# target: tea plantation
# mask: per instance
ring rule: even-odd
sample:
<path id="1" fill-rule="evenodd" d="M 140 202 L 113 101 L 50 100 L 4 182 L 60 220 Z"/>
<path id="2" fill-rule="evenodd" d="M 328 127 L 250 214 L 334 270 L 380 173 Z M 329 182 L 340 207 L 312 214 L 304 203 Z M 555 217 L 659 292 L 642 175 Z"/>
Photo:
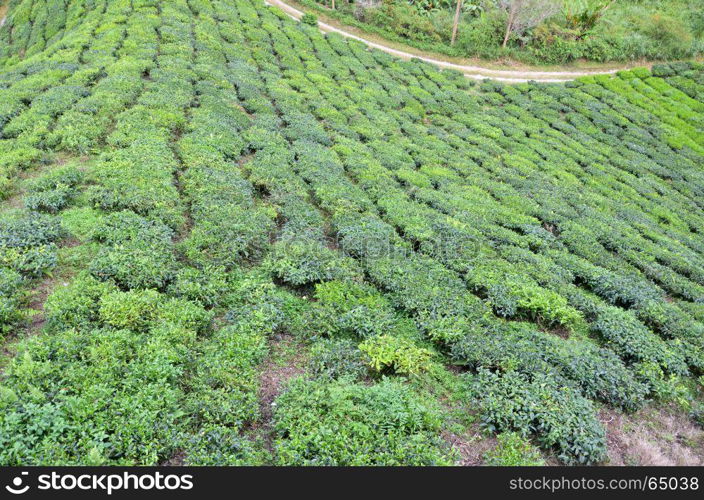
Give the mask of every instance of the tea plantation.
<path id="1" fill-rule="evenodd" d="M 603 413 L 637 415 L 645 409 L 671 407 L 693 425 L 703 424 L 704 402 L 704 64 L 676 63 L 553 84 L 478 83 L 418 61 L 403 61 L 293 20 L 258 0 L 10 0 L 7 22 L 0 30 L 0 249 L 0 464 L 185 465 L 442 465 L 462 462 L 462 452 L 447 436 L 501 436 L 489 463 L 524 463 L 609 464 L 608 431 Z"/>

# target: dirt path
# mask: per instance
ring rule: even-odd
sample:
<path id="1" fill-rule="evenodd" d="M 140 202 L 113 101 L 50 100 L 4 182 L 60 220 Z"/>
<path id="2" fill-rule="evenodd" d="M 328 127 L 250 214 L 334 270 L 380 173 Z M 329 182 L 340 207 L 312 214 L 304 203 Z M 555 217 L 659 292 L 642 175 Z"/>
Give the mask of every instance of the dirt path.
<path id="1" fill-rule="evenodd" d="M 418 53 L 413 53 L 391 47 L 385 44 L 373 41 L 353 33 L 343 27 L 339 27 L 319 21 L 318 26 L 323 33 L 334 32 L 346 37 L 360 41 L 372 47 L 406 60 L 414 58 L 428 62 L 440 67 L 459 71 L 469 78 L 480 80 L 488 78 L 509 83 L 520 83 L 533 80 L 543 82 L 559 82 L 572 80 L 578 77 L 599 74 L 612 74 L 627 67 L 614 69 L 562 71 L 510 70 L 495 69 L 471 65 L 458 64 L 438 59 Z M 298 20 L 305 13 L 282 0 L 264 0 L 269 5 L 278 7 L 292 18 Z"/>
<path id="2" fill-rule="evenodd" d="M 292 378 L 304 374 L 307 361 L 307 350 L 299 341 L 287 334 L 276 334 L 270 342 L 270 354 L 263 364 L 260 376 L 260 387 L 258 397 L 260 405 L 260 419 L 257 425 L 260 434 L 264 439 L 266 448 L 273 453 L 273 443 L 274 439 L 272 422 L 276 397 L 281 393 L 286 383 Z"/>

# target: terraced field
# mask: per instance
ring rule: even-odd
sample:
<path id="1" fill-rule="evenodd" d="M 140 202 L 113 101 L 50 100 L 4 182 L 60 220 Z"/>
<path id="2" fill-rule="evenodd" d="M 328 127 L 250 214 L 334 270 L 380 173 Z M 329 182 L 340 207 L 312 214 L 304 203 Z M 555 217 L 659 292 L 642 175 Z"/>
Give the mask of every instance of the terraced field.
<path id="1" fill-rule="evenodd" d="M 0 464 L 143 464 L 414 465 L 468 463 L 475 450 L 491 447 L 478 461 L 507 464 L 506 452 L 518 447 L 525 463 L 603 464 L 614 458 L 606 414 L 629 418 L 668 409 L 694 428 L 702 423 L 704 344 L 704 65 L 682 62 L 557 84 L 477 82 L 419 61 L 405 61 L 295 21 L 259 0 L 11 0 L 6 24 L 0 30 L 0 333 L 4 349 L 0 387 Z M 704 436 L 694 429 L 687 444 L 690 464 L 704 461 Z"/>

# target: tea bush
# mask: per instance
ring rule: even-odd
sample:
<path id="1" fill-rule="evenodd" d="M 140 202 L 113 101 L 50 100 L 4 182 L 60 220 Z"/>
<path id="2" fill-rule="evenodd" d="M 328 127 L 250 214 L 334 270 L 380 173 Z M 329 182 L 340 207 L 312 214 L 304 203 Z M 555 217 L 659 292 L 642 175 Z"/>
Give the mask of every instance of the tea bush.
<path id="1" fill-rule="evenodd" d="M 452 387 L 478 380 L 479 408 L 489 429 L 520 434 L 567 463 L 600 463 L 604 456 L 604 436 L 591 401 L 631 413 L 651 400 L 672 401 L 696 415 L 695 379 L 704 369 L 704 294 L 702 85 L 702 64 L 681 62 L 581 78 L 564 84 L 480 82 L 417 60 L 406 61 L 291 19 L 257 0 L 61 2 L 13 0 L 8 24 L 0 30 L 0 196 L 6 198 L 0 218 L 0 329 L 18 339 L 17 351 L 0 380 L 0 465 L 188 463 L 445 464 L 454 458 L 441 440 L 446 412 L 467 414 L 468 396 Z M 534 32 L 523 54 L 557 60 L 586 55 L 605 60 L 623 49 L 641 56 L 655 48 L 636 26 L 627 43 L 597 36 L 565 42 L 571 28 L 547 26 Z M 260 377 L 281 354 L 269 346 L 278 337 L 293 339 L 310 378 L 294 383 L 276 405 L 275 453 L 267 454 L 268 411 L 262 411 Z M 485 15 L 471 36 L 460 31 L 457 45 L 501 38 L 500 19 Z M 47 319 L 26 324 L 30 305 Z M 449 398 L 452 408 L 436 409 L 432 400 Z M 667 19 L 665 38 L 678 29 Z M 449 362 L 468 374 L 445 370 Z"/>
<path id="2" fill-rule="evenodd" d="M 28 213 L 12 218 L 6 218 L 0 222 L 0 267 L 11 269 L 29 278 L 38 278 L 50 272 L 57 265 L 57 249 L 56 244 L 64 235 L 58 220 L 54 218 L 33 213 Z"/>
<path id="3" fill-rule="evenodd" d="M 177 269 L 177 263 L 173 254 L 172 231 L 161 222 L 149 220 L 129 211 L 112 213 L 104 219 L 102 225 L 94 230 L 93 239 L 104 244 L 100 252 L 90 265 L 91 272 L 101 279 L 111 279 L 125 288 L 150 288 L 163 289 L 172 281 Z"/>
<path id="4" fill-rule="evenodd" d="M 432 354 L 430 350 L 417 346 L 407 338 L 388 335 L 380 335 L 366 340 L 359 345 L 359 349 L 367 356 L 370 367 L 377 372 L 382 373 L 389 371 L 393 373 L 411 375 L 428 370 Z"/>
<path id="5" fill-rule="evenodd" d="M 499 374 L 481 370 L 477 379 L 477 389 L 481 394 L 481 417 L 483 425 L 490 430 L 501 432 L 514 431 L 525 437 L 537 432 L 536 440 L 544 447 L 557 449 L 558 457 L 564 462 L 570 464 L 590 464 L 602 462 L 606 457 L 606 442 L 604 430 L 596 417 L 594 407 L 590 402 L 568 387 L 562 387 L 554 379 L 539 376 L 534 378 L 513 371 Z M 558 413 L 553 408 L 560 408 Z"/>
<path id="6" fill-rule="evenodd" d="M 539 451 L 528 441 L 517 433 L 509 432 L 505 432 L 497 435 L 497 446 L 484 455 L 484 465 L 495 466 L 539 466 L 546 465 Z"/>
<path id="7" fill-rule="evenodd" d="M 409 388 L 390 379 L 373 386 L 351 383 L 343 379 L 339 381 L 309 381 L 298 379 L 278 398 L 274 418 L 274 425 L 277 435 L 275 446 L 278 463 L 288 465 L 449 465 L 452 461 L 451 454 L 436 434 L 442 421 L 438 410 L 425 402 Z"/>
<path id="8" fill-rule="evenodd" d="M 330 281 L 316 285 L 315 290 L 315 297 L 317 301 L 313 309 L 313 324 L 319 327 L 321 333 L 332 337 L 341 336 L 350 336 L 362 339 L 381 335 L 390 331 L 402 331 L 404 324 L 402 320 L 395 312 L 387 299 L 372 287 L 350 281 Z"/>
<path id="9" fill-rule="evenodd" d="M 183 464 L 189 466 L 245 466 L 266 465 L 268 456 L 257 449 L 251 441 L 239 435 L 237 431 L 232 429 L 213 425 L 204 428 L 188 442 L 189 453 Z"/>
<path id="10" fill-rule="evenodd" d="M 362 378 L 368 374 L 369 368 L 356 342 L 351 339 L 333 339 L 323 338 L 314 342 L 311 348 L 311 370 L 317 377 L 334 379 L 345 378 L 353 380 L 357 380 Z"/>
<path id="11" fill-rule="evenodd" d="M 83 181 L 83 172 L 74 166 L 68 166 L 50 171 L 48 174 L 38 179 L 32 183 L 29 190 L 32 193 L 24 197 L 24 202 L 28 209 L 34 210 L 55 213 L 66 207 L 77 194 L 77 186 Z"/>

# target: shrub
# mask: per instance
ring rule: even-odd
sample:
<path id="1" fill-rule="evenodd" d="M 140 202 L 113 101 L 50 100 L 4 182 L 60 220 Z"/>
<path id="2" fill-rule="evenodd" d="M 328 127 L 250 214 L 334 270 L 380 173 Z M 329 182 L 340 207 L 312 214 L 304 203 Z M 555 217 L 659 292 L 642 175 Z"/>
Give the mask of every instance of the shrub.
<path id="1" fill-rule="evenodd" d="M 364 377 L 368 372 L 368 366 L 356 342 L 351 339 L 332 339 L 322 338 L 315 341 L 311 347 L 310 366 L 312 373 L 318 377 L 331 379 L 346 378 L 352 380 L 358 380 Z"/>
<path id="2" fill-rule="evenodd" d="M 107 117 L 79 111 L 71 110 L 62 115 L 59 119 L 55 130 L 49 135 L 48 143 L 60 150 L 68 151 L 83 154 L 88 154 L 95 150 L 99 144 L 100 140 L 105 134 L 110 122 Z"/>
<path id="3" fill-rule="evenodd" d="M 313 26 L 317 26 L 318 22 L 317 16 L 314 15 L 309 13 L 305 13 L 301 18 L 301 22 L 308 25 Z"/>
<path id="4" fill-rule="evenodd" d="M 690 391 L 682 378 L 676 375 L 666 375 L 663 371 L 657 364 L 650 362 L 636 363 L 633 368 L 636 375 L 648 385 L 651 395 L 656 399 L 665 402 L 675 402 L 681 407 L 688 410 L 692 407 Z"/>
<path id="5" fill-rule="evenodd" d="M 172 295 L 185 298 L 199 303 L 206 307 L 214 307 L 220 305 L 224 305 L 232 298 L 227 298 L 233 289 L 233 273 L 229 273 L 222 267 L 207 265 L 203 269 L 191 268 L 191 267 L 180 269 L 176 274 L 173 281 L 169 286 L 168 291 Z"/>
<path id="6" fill-rule="evenodd" d="M 481 367 L 506 371 L 514 370 L 529 375 L 544 375 L 560 380 L 565 384 L 576 387 L 586 396 L 629 411 L 635 411 L 643 405 L 647 389 L 612 351 L 598 347 L 590 341 L 557 338 L 553 335 L 537 331 L 529 325 L 512 323 L 508 325 L 495 325 L 481 326 L 465 332 L 464 336 L 454 339 L 450 344 L 450 352 L 455 361 L 476 369 Z"/>
<path id="7" fill-rule="evenodd" d="M 178 385 L 183 376 L 187 351 L 185 344 L 193 338 L 155 330 L 150 335 L 125 330 L 88 329 L 81 331 L 71 330 L 24 342 L 7 372 L 8 379 L 3 385 L 5 395 L 0 403 L 0 462 L 4 464 L 153 464 L 173 454 L 183 431 L 183 413 Z"/>
<path id="8" fill-rule="evenodd" d="M 497 435 L 497 447 L 484 454 L 484 465 L 495 466 L 539 466 L 546 465 L 538 449 L 522 436 L 514 432 L 505 432 Z"/>
<path id="9" fill-rule="evenodd" d="M 395 331 L 399 333 L 407 329 L 407 324 L 395 313 L 389 301 L 371 286 L 354 282 L 332 281 L 316 285 L 314 296 L 318 300 L 313 309 L 314 326 L 319 329 L 320 333 L 330 336 L 350 336 L 363 339 Z"/>
<path id="10" fill-rule="evenodd" d="M 276 401 L 274 428 L 276 432 L 275 450 L 277 463 L 281 465 L 450 465 L 453 457 L 437 435 L 443 420 L 437 408 L 431 406 L 406 386 L 386 379 L 373 386 L 352 383 L 348 380 L 330 381 L 311 381 L 296 379 Z"/>
<path id="11" fill-rule="evenodd" d="M 457 41 L 458 47 L 468 54 L 490 59 L 498 57 L 501 52 L 501 44 L 506 21 L 500 13 L 495 10 L 484 13 L 466 28 L 461 30 Z"/>
<path id="12" fill-rule="evenodd" d="M 267 454 L 257 449 L 254 443 L 231 428 L 214 425 L 210 425 L 203 428 L 186 442 L 184 465 L 191 466 L 248 466 L 265 465 L 267 458 Z"/>
<path id="13" fill-rule="evenodd" d="M 143 216 L 158 219 L 173 229 L 182 224 L 182 211 L 179 205 L 179 195 L 173 183 L 173 175 L 176 163 L 173 153 L 166 142 L 150 137 L 146 137 L 135 142 L 128 148 L 120 149 L 104 154 L 94 168 L 94 173 L 97 183 L 89 188 L 88 194 L 95 207 L 107 210 L 130 210 Z"/>
<path id="14" fill-rule="evenodd" d="M 632 313 L 612 306 L 604 306 L 599 312 L 597 318 L 591 325 L 593 331 L 599 335 L 626 361 L 651 361 L 657 363 L 670 373 L 677 374 L 688 374 L 687 364 L 681 355 L 668 347 L 666 343 L 636 319 Z"/>
<path id="15" fill-rule="evenodd" d="M 15 271 L 6 268 L 0 267 L 0 342 L 4 338 L 4 334 L 8 333 L 12 327 L 18 324 L 26 316 L 21 308 L 24 297 L 24 293 L 20 286 L 24 283 L 21 275 Z"/>
<path id="16" fill-rule="evenodd" d="M 253 422 L 259 416 L 259 402 L 257 397 L 258 381 L 256 369 L 267 353 L 266 334 L 271 332 L 271 318 L 260 312 L 258 318 L 256 312 L 242 316 L 236 323 L 217 330 L 203 346 L 193 378 L 189 383 L 191 390 L 186 405 L 198 426 L 224 426 L 235 430 L 240 429 L 247 423 Z"/>
<path id="17" fill-rule="evenodd" d="M 40 214 L 33 213 L 28 215 L 22 215 L 16 218 L 7 218 L 0 223 L 0 266 L 4 266 L 31 277 L 38 277 L 50 271 L 57 263 L 56 247 L 54 243 L 64 235 L 58 219 Z"/>
<path id="18" fill-rule="evenodd" d="M 161 324 L 165 324 L 176 327 L 199 333 L 203 333 L 208 329 L 212 317 L 212 313 L 205 310 L 201 304 L 180 298 L 170 298 L 161 302 L 155 314 L 158 322 Z"/>
<path id="19" fill-rule="evenodd" d="M 533 319 L 547 327 L 561 325 L 570 329 L 574 329 L 584 321 L 581 313 L 568 304 L 567 299 L 556 293 L 512 272 L 505 261 L 493 261 L 489 260 L 473 268 L 468 275 L 468 279 L 475 289 L 484 293 L 498 315 L 505 317 Z"/>
<path id="20" fill-rule="evenodd" d="M 63 235 L 58 219 L 49 216 L 37 214 L 29 214 L 27 215 L 22 215 L 16 218 L 5 218 L 0 224 L 0 246 L 4 248 L 16 248 L 20 249 L 49 244 L 60 239 Z"/>
<path id="21" fill-rule="evenodd" d="M 102 282 L 85 273 L 81 273 L 67 286 L 57 288 L 48 296 L 44 306 L 48 327 L 53 331 L 60 331 L 86 327 L 99 320 L 99 300 L 115 290 L 114 285 Z"/>
<path id="22" fill-rule="evenodd" d="M 16 248 L 0 247 L 0 266 L 5 266 L 15 270 L 25 275 L 33 277 L 39 277 L 47 273 L 58 264 L 56 245 L 50 244 L 27 248 Z"/>
<path id="23" fill-rule="evenodd" d="M 638 26 L 639 31 L 652 39 L 657 48 L 657 52 L 661 54 L 666 54 L 668 58 L 680 58 L 687 57 L 691 54 L 693 38 L 689 30 L 682 21 L 674 17 L 657 13 L 645 19 L 641 19 L 640 27 Z"/>
<path id="24" fill-rule="evenodd" d="M 248 260 L 254 260 L 258 258 L 267 250 L 269 243 L 269 235 L 274 226 L 273 220 L 275 215 L 272 210 L 261 207 L 245 209 L 231 204 L 213 205 L 208 207 L 208 216 L 198 222 L 187 239 L 180 243 L 185 255 L 194 262 L 204 265 L 209 264 L 223 267 L 230 269 Z"/>
<path id="25" fill-rule="evenodd" d="M 361 271 L 355 261 L 339 254 L 316 241 L 295 240 L 297 241 L 284 241 L 276 244 L 265 266 L 278 278 L 291 285 L 298 286 L 316 283 L 324 281 L 352 279 L 361 275 Z"/>
<path id="26" fill-rule="evenodd" d="M 524 437 L 534 434 L 539 444 L 546 449 L 556 448 L 560 460 L 567 464 L 592 464 L 602 462 L 606 457 L 606 442 L 604 430 L 596 417 L 595 409 L 591 402 L 584 398 L 571 388 L 562 386 L 550 377 L 539 376 L 533 377 L 513 371 L 500 374 L 480 369 L 476 382 L 476 390 L 480 399 L 482 424 L 491 431 L 500 432 L 514 431 Z"/>
<path id="27" fill-rule="evenodd" d="M 67 166 L 58 168 L 39 178 L 30 184 L 28 189 L 29 193 L 24 199 L 25 204 L 29 209 L 49 212 L 54 213 L 66 207 L 76 194 L 76 188 L 83 178 L 83 172 L 74 166 Z"/>
<path id="28" fill-rule="evenodd" d="M 141 290 L 125 292 L 116 291 L 101 297 L 99 303 L 99 318 L 105 325 L 120 329 L 129 329 L 135 331 L 143 330 L 154 320 L 157 314 L 158 306 L 162 299 L 158 292 L 151 290 Z"/>
<path id="29" fill-rule="evenodd" d="M 93 239 L 105 243 L 90 265 L 91 272 L 97 277 L 104 280 L 111 279 L 121 286 L 127 288 L 147 288 L 164 289 L 175 276 L 177 265 L 171 240 L 172 232 L 169 227 L 158 221 L 149 220 L 130 211 L 123 211 L 106 216 L 101 225 L 96 228 L 93 234 Z"/>
<path id="30" fill-rule="evenodd" d="M 406 338 L 389 335 L 379 335 L 366 340 L 359 345 L 359 349 L 366 355 L 369 366 L 377 372 L 382 373 L 388 372 L 406 375 L 413 375 L 428 370 L 432 354 L 429 350 L 415 345 L 412 341 Z"/>
<path id="31" fill-rule="evenodd" d="M 47 191 L 30 194 L 25 198 L 25 206 L 30 209 L 44 212 L 55 213 L 65 207 L 68 203 L 72 195 L 72 193 L 70 189 L 66 187 L 59 187 L 59 188 Z"/>
<path id="32" fill-rule="evenodd" d="M 81 241 L 85 242 L 93 239 L 94 233 L 96 229 L 102 226 L 103 222 L 103 215 L 101 211 L 88 207 L 73 207 L 62 211 L 60 214 L 61 224 L 66 231 Z"/>

